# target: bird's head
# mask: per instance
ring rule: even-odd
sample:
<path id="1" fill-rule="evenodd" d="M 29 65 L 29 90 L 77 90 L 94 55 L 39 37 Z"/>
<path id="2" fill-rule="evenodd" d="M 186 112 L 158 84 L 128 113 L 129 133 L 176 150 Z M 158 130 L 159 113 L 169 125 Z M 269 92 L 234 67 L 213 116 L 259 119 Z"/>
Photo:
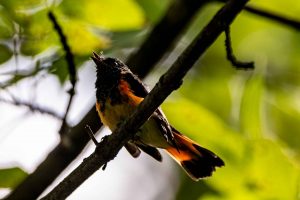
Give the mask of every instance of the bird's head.
<path id="1" fill-rule="evenodd" d="M 96 90 L 96 95 L 97 99 L 106 97 L 111 91 L 114 88 L 118 85 L 122 71 L 126 70 L 127 69 L 126 65 L 119 60 L 114 58 L 109 57 L 105 57 L 101 54 L 99 55 L 95 53 L 93 53 L 92 60 L 95 62 L 96 66 L 96 80 L 95 84 Z"/>

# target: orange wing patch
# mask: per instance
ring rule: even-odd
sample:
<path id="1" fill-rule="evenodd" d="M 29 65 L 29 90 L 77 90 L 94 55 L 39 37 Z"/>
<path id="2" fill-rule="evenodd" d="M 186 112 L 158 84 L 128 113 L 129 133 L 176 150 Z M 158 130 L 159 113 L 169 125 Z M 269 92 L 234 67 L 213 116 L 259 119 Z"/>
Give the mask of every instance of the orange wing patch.
<path id="1" fill-rule="evenodd" d="M 136 106 L 140 104 L 143 100 L 144 99 L 133 94 L 132 90 L 131 90 L 129 85 L 126 81 L 122 80 L 121 80 L 119 85 L 119 89 L 122 96 L 125 95 L 123 96 L 128 96 L 129 101 L 128 103 L 133 106 Z"/>
<path id="2" fill-rule="evenodd" d="M 101 110 L 101 106 L 99 102 L 96 102 L 96 108 L 103 124 L 107 126 L 113 131 L 117 126 L 117 124 L 129 116 L 135 109 L 143 99 L 133 94 L 132 90 L 131 90 L 129 85 L 126 81 L 122 80 L 121 80 L 118 87 L 120 93 L 122 97 L 126 97 L 124 98 L 120 98 L 122 99 L 122 103 L 114 104 L 112 106 L 110 99 L 108 99 L 105 103 L 105 108 L 103 112 Z"/>

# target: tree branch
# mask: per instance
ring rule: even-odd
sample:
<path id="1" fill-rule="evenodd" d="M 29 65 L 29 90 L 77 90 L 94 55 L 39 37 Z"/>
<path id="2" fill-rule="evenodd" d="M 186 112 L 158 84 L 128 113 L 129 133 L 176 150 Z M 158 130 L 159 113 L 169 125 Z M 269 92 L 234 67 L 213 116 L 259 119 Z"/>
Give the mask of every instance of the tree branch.
<path id="1" fill-rule="evenodd" d="M 77 156 L 85 146 L 89 140 L 84 128 L 87 124 L 91 126 L 93 131 L 95 132 L 100 129 L 102 125 L 93 105 L 79 123 L 74 127 L 70 128 L 69 132 L 64 137 L 64 141 L 62 141 L 51 151 L 43 162 L 38 166 L 36 170 L 32 173 L 8 195 L 7 199 L 37 199 L 39 196 L 55 179 Z M 181 14 L 172 14 L 174 10 L 179 10 L 187 5 L 178 4 L 176 0 L 168 10 L 160 22 L 156 25 L 146 41 L 149 45 L 144 45 L 136 52 L 131 56 L 127 63 L 130 67 L 135 66 L 133 70 L 140 78 L 144 78 L 157 61 L 162 57 L 167 50 L 176 40 L 184 29 L 191 19 L 197 12 L 201 6 L 198 7 L 198 10 L 193 10 L 194 4 L 188 4 L 187 12 L 178 12 Z M 173 35 L 168 35 L 167 39 L 159 36 L 166 34 L 167 30 L 173 30 Z M 156 51 L 161 49 L 165 49 L 159 54 L 155 53 Z M 183 3 L 187 1 L 184 0 L 179 0 Z M 149 55 L 151 55 L 151 59 L 147 59 Z M 178 26 L 178 24 L 183 24 L 183 26 Z M 157 42 L 151 42 L 151 40 L 155 40 Z M 193 0 L 199 2 L 202 0 Z M 173 16 L 170 20 L 169 16 Z M 165 27 L 169 27 L 166 31 Z M 158 40 L 157 38 L 162 38 Z M 69 142 L 64 142 L 66 140 Z"/>
<path id="2" fill-rule="evenodd" d="M 18 106 L 22 106 L 27 107 L 30 111 L 35 112 L 41 113 L 42 114 L 46 114 L 55 118 L 59 120 L 62 120 L 62 116 L 61 116 L 53 110 L 52 110 L 48 108 L 40 107 L 42 106 L 31 104 L 33 103 L 23 101 L 18 99 L 14 97 L 13 98 L 11 101 L 0 97 L 0 102 L 6 103 L 12 105 Z"/>
<path id="3" fill-rule="evenodd" d="M 46 196 L 41 199 L 64 199 L 70 195 L 73 191 L 89 177 L 103 165 L 114 158 L 125 143 L 134 136 L 138 129 L 151 115 L 173 90 L 176 90 L 180 85 L 184 76 L 197 60 L 205 51 L 232 22 L 237 15 L 243 8 L 248 1 L 249 0 L 230 0 L 218 12 L 205 28 L 200 33 L 196 38 L 178 58 L 168 71 L 162 76 L 157 84 L 141 103 L 133 114 L 113 133 L 105 138 L 97 147 L 94 153 L 83 161 L 79 166 Z"/>
<path id="4" fill-rule="evenodd" d="M 190 23 L 195 14 L 209 1 L 205 0 L 176 0 L 168 9 L 165 16 L 162 19 L 153 29 L 147 38 L 141 46 L 139 51 L 131 55 L 127 61 L 127 65 L 130 66 L 131 70 L 135 73 L 140 74 L 147 74 L 149 71 L 168 50 L 176 40 L 183 31 Z"/>
<path id="5" fill-rule="evenodd" d="M 292 19 L 288 17 L 278 14 L 272 12 L 259 8 L 252 6 L 247 5 L 247 6 L 244 7 L 244 10 L 250 13 L 252 13 L 262 17 L 264 17 L 266 18 L 290 27 L 295 29 L 298 30 L 300 29 L 300 20 Z M 216 0 L 214 1 L 223 2 L 227 2 L 227 0 Z"/>
<path id="6" fill-rule="evenodd" d="M 258 8 L 251 6 L 246 6 L 244 9 L 245 11 L 261 16 L 277 22 L 285 25 L 290 26 L 290 27 L 295 29 L 298 30 L 300 29 L 300 21 L 295 19 L 293 19 L 283 16 L 279 14 L 275 14 L 275 13 Z"/>
<path id="7" fill-rule="evenodd" d="M 63 116 L 62 124 L 60 128 L 59 133 L 60 135 L 64 135 L 67 131 L 68 127 L 69 128 L 66 121 L 75 93 L 75 88 L 77 80 L 76 69 L 75 63 L 74 62 L 74 58 L 70 48 L 67 42 L 67 39 L 64 34 L 54 15 L 50 10 L 48 13 L 48 16 L 50 20 L 53 24 L 54 28 L 59 36 L 60 38 L 61 43 L 66 54 L 66 60 L 68 65 L 68 69 L 70 78 L 70 81 L 72 86 L 70 90 L 68 91 L 69 95 L 69 99 L 65 113 L 64 118 Z"/>
<path id="8" fill-rule="evenodd" d="M 11 78 L 3 83 L 0 83 L 0 88 L 2 89 L 6 89 L 11 86 L 16 84 L 18 81 L 35 76 L 40 72 L 44 70 L 48 70 L 49 69 L 45 67 L 41 67 L 42 65 L 41 60 L 37 60 L 34 67 L 30 65 L 28 66 L 26 66 L 26 70 L 19 70 L 19 69 L 11 71 L 4 72 L 0 74 L 1 75 L 13 76 Z"/>

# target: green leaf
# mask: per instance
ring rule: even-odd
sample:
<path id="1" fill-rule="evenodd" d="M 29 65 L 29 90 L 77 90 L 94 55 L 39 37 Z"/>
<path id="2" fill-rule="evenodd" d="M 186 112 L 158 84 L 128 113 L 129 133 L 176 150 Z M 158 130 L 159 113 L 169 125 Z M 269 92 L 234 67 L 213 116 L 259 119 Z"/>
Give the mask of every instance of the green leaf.
<path id="1" fill-rule="evenodd" d="M 56 75 L 56 76 L 61 84 L 63 84 L 66 80 L 68 76 L 68 68 L 67 63 L 64 57 L 59 58 L 58 60 L 54 61 L 51 67 L 51 68 L 50 72 L 55 75 Z"/>
<path id="2" fill-rule="evenodd" d="M 57 19 L 59 23 L 62 28 L 63 32 L 67 39 L 67 41 L 70 47 L 73 54 L 81 56 L 87 55 L 96 50 L 99 49 L 107 48 L 108 47 L 110 43 L 110 39 L 102 34 L 97 34 L 92 27 L 88 26 L 83 21 L 70 18 L 66 18 L 66 17 L 60 14 L 57 14 Z M 62 44 L 60 44 L 58 39 L 54 42 L 59 43 L 60 48 Z M 57 35 L 56 31 L 52 28 L 52 31 Z"/>
<path id="3" fill-rule="evenodd" d="M 59 7 L 63 12 L 73 20 L 80 20 L 97 27 L 116 31 L 117 30 L 125 30 L 136 29 L 141 28 L 144 23 L 144 18 L 142 10 L 139 7 L 133 0 L 113 0 L 115 1 L 107 0 L 94 0 L 84 1 L 64 0 Z"/>
<path id="4" fill-rule="evenodd" d="M 61 57 L 54 61 L 53 62 L 51 67 L 49 70 L 50 73 L 56 75 L 58 79 L 61 84 L 65 83 L 65 82 L 69 77 L 68 65 L 66 60 L 65 56 L 61 56 Z M 76 68 L 79 69 L 84 61 L 86 61 L 90 56 L 91 55 L 87 55 L 85 56 L 76 56 L 74 60 Z"/>
<path id="5" fill-rule="evenodd" d="M 1 64 L 5 62 L 11 58 L 13 54 L 11 50 L 12 49 L 9 49 L 6 45 L 0 44 L 0 64 Z"/>
<path id="6" fill-rule="evenodd" d="M 25 171 L 20 168 L 16 167 L 11 168 L 1 169 L 0 170 L 0 188 L 14 188 L 28 175 Z"/>
<path id="7" fill-rule="evenodd" d="M 1 5 L 0 3 L 0 38 L 2 38 L 7 39 L 12 37 L 14 33 L 14 27 L 13 22 L 9 15 Z"/>
<path id="8" fill-rule="evenodd" d="M 49 48 L 59 44 L 59 40 L 54 30 L 51 23 L 47 17 L 47 12 L 46 10 L 42 10 L 32 15 L 28 15 L 24 16 L 22 24 L 21 24 L 24 29 L 24 36 L 25 40 L 22 42 L 21 46 L 21 50 L 22 54 L 27 55 L 35 55 Z"/>

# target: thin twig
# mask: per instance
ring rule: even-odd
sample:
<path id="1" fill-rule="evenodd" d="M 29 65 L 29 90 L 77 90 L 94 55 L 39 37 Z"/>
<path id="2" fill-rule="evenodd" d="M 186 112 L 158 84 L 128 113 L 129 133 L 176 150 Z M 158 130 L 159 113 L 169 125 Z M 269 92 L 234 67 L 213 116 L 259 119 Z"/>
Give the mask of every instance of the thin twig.
<path id="1" fill-rule="evenodd" d="M 114 158 L 125 143 L 134 136 L 140 126 L 144 123 L 171 92 L 179 87 L 183 78 L 197 60 L 218 37 L 232 22 L 248 1 L 249 0 L 231 0 L 225 4 L 203 30 L 182 54 L 178 58 L 168 71 L 162 76 L 157 84 L 141 103 L 133 114 L 115 131 L 98 145 L 94 153 L 85 159 L 78 167 L 47 195 L 42 199 L 64 199 L 68 196 L 81 184 L 103 165 Z"/>
<path id="2" fill-rule="evenodd" d="M 25 68 L 30 69 L 28 70 L 20 70 L 18 69 L 10 71 L 0 73 L 1 76 L 12 76 L 11 78 L 6 81 L 2 83 L 0 83 L 0 88 L 2 89 L 6 89 L 11 86 L 16 84 L 17 82 L 22 80 L 26 78 L 30 78 L 37 75 L 39 73 L 44 70 L 46 70 L 49 68 L 41 67 L 41 62 L 42 61 L 38 60 L 35 62 L 35 66 L 31 66 L 33 65 L 31 64 Z"/>
<path id="3" fill-rule="evenodd" d="M 62 135 L 66 133 L 68 127 L 66 121 L 75 93 L 75 88 L 77 80 L 76 67 L 74 62 L 74 58 L 70 48 L 67 42 L 67 39 L 63 32 L 61 27 L 58 23 L 54 15 L 50 10 L 48 13 L 49 20 L 50 19 L 53 24 L 54 28 L 59 36 L 60 37 L 60 41 L 66 54 L 66 56 L 65 56 L 68 66 L 69 73 L 71 85 L 72 85 L 71 89 L 68 92 L 70 96 L 69 95 L 69 100 L 67 106 L 60 130 L 59 131 L 60 135 Z"/>
<path id="4" fill-rule="evenodd" d="M 85 128 L 90 138 L 94 143 L 97 147 L 99 143 L 96 139 L 92 130 L 91 131 L 91 127 L 88 125 L 86 125 Z"/>
<path id="5" fill-rule="evenodd" d="M 244 62 L 237 60 L 237 59 L 234 54 L 232 49 L 230 33 L 230 26 L 229 26 L 225 28 L 225 43 L 227 59 L 231 62 L 234 67 L 236 67 L 236 69 L 241 69 L 245 70 L 254 69 L 254 62 Z"/>
<path id="6" fill-rule="evenodd" d="M 41 106 L 20 100 L 14 97 L 12 101 L 10 100 L 5 99 L 0 97 L 0 102 L 12 105 L 18 106 L 22 106 L 27 107 L 30 111 L 35 112 L 41 113 L 42 114 L 46 114 L 55 118 L 59 120 L 61 120 L 64 118 L 61 116 L 53 110 L 49 109 L 50 108 L 41 107 Z"/>
<path id="7" fill-rule="evenodd" d="M 254 6 L 246 5 L 243 10 L 248 11 L 246 12 L 252 13 L 257 15 L 268 19 L 281 24 L 286 25 L 297 30 L 300 30 L 300 19 L 293 19 L 289 17 L 281 15 L 281 14 L 268 11 L 264 9 L 255 7 Z M 214 1 L 222 2 L 224 3 L 228 1 L 226 0 L 215 0 Z"/>
<path id="8" fill-rule="evenodd" d="M 300 19 L 296 20 L 297 19 L 288 18 L 290 17 L 283 16 L 277 13 L 276 14 L 272 12 L 264 10 L 265 9 L 258 8 L 251 6 L 246 6 L 244 9 L 245 11 L 261 16 L 277 22 L 291 27 L 297 30 L 300 30 Z"/>

